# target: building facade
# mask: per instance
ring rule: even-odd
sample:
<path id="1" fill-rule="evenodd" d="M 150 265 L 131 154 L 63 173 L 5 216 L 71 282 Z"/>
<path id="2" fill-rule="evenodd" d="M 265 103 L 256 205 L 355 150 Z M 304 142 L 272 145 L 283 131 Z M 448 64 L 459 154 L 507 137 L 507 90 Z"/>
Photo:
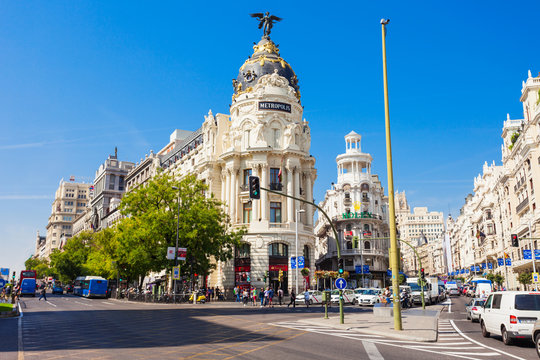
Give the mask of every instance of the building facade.
<path id="1" fill-rule="evenodd" d="M 384 194 L 384 190 L 377 175 L 371 173 L 372 156 L 361 151 L 361 136 L 353 131 L 345 136 L 346 149 L 345 153 L 338 155 L 336 159 L 338 172 L 337 177 L 337 182 L 326 192 L 324 200 L 319 204 L 332 220 L 337 231 L 341 255 L 344 259 L 344 269 L 350 273 L 349 281 L 353 287 L 382 287 L 387 283 L 386 274 L 388 267 L 389 248 L 388 199 Z M 315 228 L 317 238 L 317 268 L 324 270 L 337 270 L 337 251 L 335 237 L 325 216 L 320 212 Z"/>
<path id="2" fill-rule="evenodd" d="M 90 188 L 90 184 L 67 182 L 62 179 L 58 188 L 55 193 L 55 198 L 52 204 L 51 214 L 48 219 L 46 241 L 39 240 L 36 245 L 35 257 L 48 259 L 52 250 L 61 248 L 67 239 L 71 237 L 73 233 L 73 223 L 80 214 L 84 213 L 89 201 Z"/>
<path id="3" fill-rule="evenodd" d="M 467 275 L 486 275 L 490 273 L 502 275 L 505 279 L 503 286 L 512 289 L 525 287 L 518 280 L 518 276 L 523 273 L 530 274 L 533 270 L 534 250 L 539 250 L 537 226 L 540 221 L 540 213 L 536 208 L 536 195 L 540 189 L 540 106 L 539 102 L 540 76 L 533 77 L 529 71 L 527 80 L 523 82 L 520 99 L 523 109 L 523 119 L 514 120 L 508 115 L 502 129 L 502 165 L 484 164 L 482 173 L 474 179 L 474 194 L 467 197 L 459 216 L 453 223 L 451 228 L 452 262 L 456 272 Z M 517 246 L 512 246 L 511 234 L 516 234 L 520 240 Z M 539 261 L 535 265 L 538 270 Z"/>

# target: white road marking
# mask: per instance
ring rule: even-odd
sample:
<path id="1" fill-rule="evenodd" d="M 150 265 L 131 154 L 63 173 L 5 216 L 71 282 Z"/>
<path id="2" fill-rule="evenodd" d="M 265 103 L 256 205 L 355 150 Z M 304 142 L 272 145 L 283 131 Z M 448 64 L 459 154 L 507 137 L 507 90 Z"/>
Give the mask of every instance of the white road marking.
<path id="1" fill-rule="evenodd" d="M 56 307 L 58 306 L 54 304 L 47 300 L 46 303 L 47 303 L 52 306 Z"/>
<path id="2" fill-rule="evenodd" d="M 103 301 L 105 302 L 101 302 L 104 304 L 113 305 L 115 305 L 115 304 L 107 302 Z"/>
<path id="3" fill-rule="evenodd" d="M 483 347 L 497 352 L 519 360 L 525 360 L 525 359 L 508 353 L 491 347 L 485 345 L 477 341 L 462 333 L 460 329 L 456 326 L 452 320 L 449 322 L 451 322 L 457 332 L 464 338 Z"/>
<path id="4" fill-rule="evenodd" d="M 24 350 L 23 345 L 22 328 L 22 324 L 23 312 L 19 302 L 18 304 L 19 310 L 20 315 L 18 319 L 18 355 L 17 359 L 20 360 L 24 360 Z"/>
<path id="5" fill-rule="evenodd" d="M 370 360 L 384 360 L 384 359 L 378 350 L 374 342 L 362 341 L 362 344 Z"/>
<path id="6" fill-rule="evenodd" d="M 92 307 L 93 305 L 88 304 L 76 301 L 73 301 L 79 304 Z"/>
<path id="7" fill-rule="evenodd" d="M 478 356 L 500 356 L 500 354 L 498 353 L 493 352 L 490 352 L 486 353 L 476 353 L 473 355 Z M 458 355 L 471 355 L 470 353 L 466 352 L 446 352 L 447 354 Z"/>

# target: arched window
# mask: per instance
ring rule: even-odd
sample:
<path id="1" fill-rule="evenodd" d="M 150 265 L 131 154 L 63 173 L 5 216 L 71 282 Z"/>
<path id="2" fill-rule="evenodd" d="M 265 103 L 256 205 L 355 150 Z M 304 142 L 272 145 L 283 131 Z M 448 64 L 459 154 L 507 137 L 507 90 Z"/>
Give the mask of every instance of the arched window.
<path id="1" fill-rule="evenodd" d="M 352 249 L 352 243 L 351 241 L 347 241 L 346 244 L 346 249 Z"/>
<path id="2" fill-rule="evenodd" d="M 369 191 L 369 184 L 365 183 L 364 182 L 361 186 L 361 191 Z"/>
<path id="3" fill-rule="evenodd" d="M 364 250 L 369 250 L 371 249 L 371 245 L 370 241 L 365 241 L 364 244 Z"/>
<path id="4" fill-rule="evenodd" d="M 351 224 L 347 224 L 346 227 L 346 231 L 351 231 L 352 229 L 352 225 Z"/>
<path id="5" fill-rule="evenodd" d="M 370 230 L 370 225 L 368 224 L 364 224 L 364 231 L 369 232 Z"/>
<path id="6" fill-rule="evenodd" d="M 269 244 L 269 256 L 273 256 L 288 257 L 288 245 L 283 243 L 271 243 L 273 244 Z"/>
<path id="7" fill-rule="evenodd" d="M 242 243 L 235 248 L 235 257 L 238 258 L 249 258 L 250 256 L 250 244 L 248 243 Z"/>

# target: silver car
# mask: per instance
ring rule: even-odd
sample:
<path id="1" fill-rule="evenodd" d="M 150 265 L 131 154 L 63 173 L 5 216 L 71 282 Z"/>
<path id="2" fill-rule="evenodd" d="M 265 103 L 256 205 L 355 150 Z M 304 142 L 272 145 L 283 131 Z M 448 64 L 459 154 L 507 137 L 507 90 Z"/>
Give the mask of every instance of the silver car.
<path id="1" fill-rule="evenodd" d="M 478 321 L 479 321 L 480 317 L 481 309 L 485 303 L 486 299 L 476 298 L 474 298 L 466 304 L 465 309 L 466 309 L 467 317 L 468 320 L 472 320 L 473 322 Z"/>
<path id="2" fill-rule="evenodd" d="M 534 326 L 532 334 L 532 339 L 535 344 L 535 346 L 538 357 L 540 357 L 540 320 L 537 320 Z"/>

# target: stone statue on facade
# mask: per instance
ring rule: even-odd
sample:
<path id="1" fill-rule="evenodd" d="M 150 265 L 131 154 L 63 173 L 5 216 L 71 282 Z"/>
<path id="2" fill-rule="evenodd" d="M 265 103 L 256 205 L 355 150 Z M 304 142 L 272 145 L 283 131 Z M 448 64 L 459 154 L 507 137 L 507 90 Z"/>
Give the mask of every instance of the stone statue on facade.
<path id="1" fill-rule="evenodd" d="M 273 15 L 269 15 L 269 11 L 265 13 L 256 13 L 250 14 L 251 17 L 256 18 L 259 20 L 259 24 L 258 28 L 260 29 L 263 28 L 263 36 L 265 37 L 269 37 L 274 22 L 278 22 L 282 20 L 283 19 Z"/>
<path id="2" fill-rule="evenodd" d="M 266 143 L 264 135 L 264 126 L 262 122 L 259 122 L 256 126 L 253 133 L 254 133 L 255 143 L 261 145 L 266 146 Z"/>

